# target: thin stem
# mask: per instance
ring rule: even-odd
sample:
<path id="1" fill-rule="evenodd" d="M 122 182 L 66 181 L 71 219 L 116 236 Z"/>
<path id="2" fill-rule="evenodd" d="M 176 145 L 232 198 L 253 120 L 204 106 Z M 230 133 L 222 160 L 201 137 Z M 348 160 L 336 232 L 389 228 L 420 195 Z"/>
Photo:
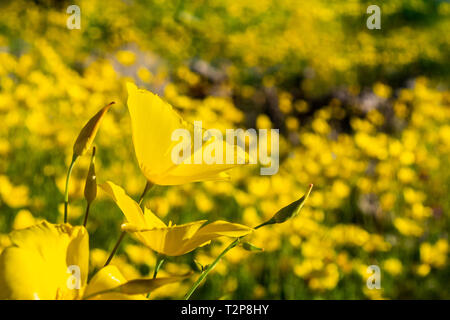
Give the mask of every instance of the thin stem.
<path id="1" fill-rule="evenodd" d="M 266 225 L 272 224 L 268 222 L 271 220 L 267 221 L 263 223 L 262 223 L 259 225 L 253 228 L 255 230 L 256 230 Z"/>
<path id="2" fill-rule="evenodd" d="M 139 199 L 138 204 L 141 205 L 144 198 L 146 194 L 154 185 L 154 184 L 148 181 L 147 182 L 145 186 L 144 190 Z"/>
<path id="3" fill-rule="evenodd" d="M 153 279 L 155 279 L 160 268 L 164 262 L 165 260 L 164 258 L 158 255 L 158 256 L 155 267 L 153 275 Z"/>
<path id="4" fill-rule="evenodd" d="M 70 177 L 72 172 L 73 167 L 77 158 L 74 154 L 72 161 L 69 167 L 66 179 L 65 189 L 65 193 L 64 212 L 64 223 L 67 223 L 68 213 L 68 206 L 69 196 L 68 198 L 69 189 L 68 191 Z"/>
<path id="5" fill-rule="evenodd" d="M 196 281 L 192 286 L 183 299 L 188 300 L 200 284 L 206 277 L 209 273 L 217 264 L 220 260 L 226 253 L 237 245 L 238 245 L 239 241 L 240 241 L 241 237 L 240 238 L 236 238 L 228 247 L 224 249 L 220 255 L 215 259 L 213 263 L 209 265 L 207 269 L 202 272 L 202 273 Z"/>
<path id="6" fill-rule="evenodd" d="M 165 261 L 164 257 L 158 254 L 157 257 L 156 264 L 155 262 L 155 267 L 153 275 L 153 279 L 155 279 L 160 268 L 164 262 Z M 146 297 L 148 299 L 150 296 L 150 292 L 149 292 Z"/>
<path id="7" fill-rule="evenodd" d="M 197 280 L 192 286 L 183 299 L 188 300 L 200 284 L 212 270 L 224 255 L 230 250 L 239 244 L 241 238 L 243 238 L 244 237 L 239 237 L 234 241 L 226 248 L 224 249 L 220 255 L 216 258 L 212 264 L 210 264 L 206 270 L 204 270 Z M 253 228 L 255 230 L 260 228 L 268 224 L 269 223 L 265 222 Z"/>
<path id="8" fill-rule="evenodd" d="M 114 256 L 118 248 L 126 233 L 125 231 L 122 231 L 120 236 L 113 249 L 104 266 L 110 265 L 109 264 Z"/>
<path id="9" fill-rule="evenodd" d="M 87 202 L 87 205 L 84 219 L 83 226 L 86 227 L 89 213 L 90 208 L 90 204 L 91 203 Z"/>

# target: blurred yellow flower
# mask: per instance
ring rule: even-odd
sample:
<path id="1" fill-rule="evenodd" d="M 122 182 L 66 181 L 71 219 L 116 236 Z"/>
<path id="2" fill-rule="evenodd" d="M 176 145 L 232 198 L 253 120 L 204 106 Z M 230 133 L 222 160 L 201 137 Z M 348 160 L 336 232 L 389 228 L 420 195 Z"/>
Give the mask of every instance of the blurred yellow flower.
<path id="1" fill-rule="evenodd" d="M 116 57 L 119 62 L 125 66 L 130 66 L 134 64 L 136 60 L 136 56 L 133 52 L 126 50 L 121 50 L 116 53 Z"/>
<path id="2" fill-rule="evenodd" d="M 272 123 L 270 119 L 267 115 L 263 114 L 261 114 L 257 117 L 256 122 L 256 127 L 259 129 L 271 129 L 272 127 Z"/>
<path id="3" fill-rule="evenodd" d="M 400 274 L 402 271 L 403 270 L 401 261 L 395 258 L 390 258 L 386 260 L 385 260 L 383 264 L 384 270 L 385 270 L 389 273 L 395 276 Z"/>
<path id="4" fill-rule="evenodd" d="M 430 271 L 431 270 L 430 265 L 426 264 L 421 264 L 417 267 L 416 271 L 418 275 L 423 277 L 428 275 Z"/>
<path id="5" fill-rule="evenodd" d="M 442 268 L 446 263 L 448 252 L 448 242 L 444 239 L 439 239 L 434 245 L 429 243 L 425 243 L 421 244 L 420 249 L 420 253 L 421 261 L 427 264 L 438 268 Z"/>
<path id="6" fill-rule="evenodd" d="M 373 90 L 376 95 L 382 98 L 384 98 L 386 99 L 390 97 L 392 91 L 390 87 L 379 82 L 378 82 L 373 86 Z"/>
<path id="7" fill-rule="evenodd" d="M 130 198 L 122 188 L 111 182 L 106 182 L 100 186 L 104 191 L 110 195 L 125 215 L 128 223 L 122 224 L 122 230 L 129 232 L 135 235 L 142 243 L 158 253 L 169 256 L 178 256 L 189 252 L 199 247 L 207 245 L 213 240 L 222 236 L 233 237 L 240 237 L 249 234 L 253 229 L 243 225 L 231 223 L 224 221 L 216 221 L 203 226 L 207 220 L 202 220 L 177 226 L 170 223 L 168 226 L 163 222 L 149 209 L 145 207 L 143 213 L 137 202 Z"/>
<path id="8" fill-rule="evenodd" d="M 394 219 L 394 225 L 398 230 L 399 232 L 407 236 L 414 236 L 418 237 L 422 235 L 423 234 L 423 230 L 421 226 L 419 226 L 415 221 L 405 218 L 401 218 L 399 217 Z"/>
<path id="9" fill-rule="evenodd" d="M 332 192 L 334 196 L 336 196 L 340 198 L 344 198 L 348 196 L 350 193 L 350 189 L 349 187 L 344 181 L 340 180 L 336 180 L 333 184 L 332 188 Z"/>

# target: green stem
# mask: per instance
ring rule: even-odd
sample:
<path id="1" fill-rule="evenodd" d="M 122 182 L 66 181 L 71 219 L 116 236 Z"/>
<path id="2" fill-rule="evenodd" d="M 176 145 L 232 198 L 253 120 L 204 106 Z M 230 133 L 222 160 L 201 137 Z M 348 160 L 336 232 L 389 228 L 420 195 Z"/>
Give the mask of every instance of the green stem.
<path id="1" fill-rule="evenodd" d="M 155 262 L 155 267 L 153 275 L 153 279 L 155 279 L 160 268 L 164 262 L 165 261 L 164 257 L 158 254 L 157 257 L 156 264 Z M 146 297 L 148 299 L 150 296 L 150 292 L 149 292 Z"/>
<path id="2" fill-rule="evenodd" d="M 77 158 L 78 157 L 74 155 L 72 159 L 72 161 L 69 167 L 66 179 L 65 189 L 65 193 L 64 212 L 64 223 L 67 223 L 68 214 L 68 210 L 69 190 L 68 191 L 70 177 L 72 172 L 73 167 Z"/>
<path id="3" fill-rule="evenodd" d="M 158 255 L 157 261 L 156 262 L 154 271 L 153 275 L 153 279 L 155 279 L 160 268 L 164 262 L 165 260 L 164 258 Z"/>
<path id="4" fill-rule="evenodd" d="M 154 184 L 148 181 L 147 182 L 145 186 L 144 190 L 139 199 L 138 204 L 141 206 L 143 200 L 146 194 L 154 185 Z"/>
<path id="5" fill-rule="evenodd" d="M 118 248 L 126 233 L 125 231 L 122 231 L 120 236 L 113 249 L 104 266 L 110 265 L 109 264 L 114 256 Z"/>
<path id="6" fill-rule="evenodd" d="M 238 245 L 239 241 L 240 241 L 241 237 L 240 238 L 236 238 L 228 247 L 224 249 L 220 255 L 215 259 L 213 263 L 209 265 L 207 269 L 202 272 L 202 273 L 193 285 L 183 299 L 188 300 L 200 284 L 212 270 L 226 253 L 237 245 Z"/>
<path id="7" fill-rule="evenodd" d="M 91 203 L 87 202 L 87 205 L 84 219 L 83 226 L 86 227 L 89 213 L 90 208 L 90 204 Z"/>
<path id="8" fill-rule="evenodd" d="M 220 254 L 214 261 L 212 264 L 210 264 L 206 270 L 204 270 L 200 276 L 187 293 L 183 299 L 188 300 L 200 284 L 212 270 L 224 255 L 230 250 L 238 245 L 242 237 L 239 237 L 234 241 L 226 248 Z M 263 223 L 253 228 L 255 230 L 260 228 L 268 224 L 270 224 L 266 222 Z"/>

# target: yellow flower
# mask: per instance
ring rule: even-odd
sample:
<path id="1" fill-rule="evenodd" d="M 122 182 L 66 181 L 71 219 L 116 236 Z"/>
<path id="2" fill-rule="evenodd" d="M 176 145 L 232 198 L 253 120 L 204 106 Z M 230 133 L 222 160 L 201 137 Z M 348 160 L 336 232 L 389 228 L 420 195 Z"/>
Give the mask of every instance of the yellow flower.
<path id="1" fill-rule="evenodd" d="M 400 274 L 402 272 L 403 268 L 401 261 L 396 258 L 389 258 L 383 262 L 384 269 L 389 273 L 395 276 Z"/>
<path id="2" fill-rule="evenodd" d="M 9 235 L 11 243 L 0 255 L 0 299 L 17 299 L 21 300 L 40 299 L 50 300 L 57 299 L 144 299 L 144 294 L 164 284 L 179 281 L 180 277 L 152 279 L 139 279 L 127 281 L 115 266 L 110 265 L 101 269 L 87 285 L 89 253 L 89 242 L 87 230 L 83 227 L 66 224 L 52 224 L 45 221 L 28 228 L 14 231 Z"/>
<path id="3" fill-rule="evenodd" d="M 439 239 L 434 245 L 429 243 L 425 243 L 421 244 L 420 249 L 420 253 L 421 261 L 427 264 L 435 267 L 440 268 L 445 267 L 448 253 L 448 242 L 444 239 Z"/>
<path id="4" fill-rule="evenodd" d="M 136 60 L 136 56 L 133 52 L 125 50 L 120 50 L 122 51 L 118 51 L 116 55 L 118 61 L 125 66 L 130 66 L 134 64 Z"/>
<path id="5" fill-rule="evenodd" d="M 228 177 L 223 171 L 227 170 L 238 165 L 236 160 L 231 164 L 225 162 L 219 163 L 197 163 L 196 159 L 204 154 L 205 149 L 227 148 L 227 142 L 215 138 L 202 143 L 202 147 L 197 149 L 188 156 L 181 163 L 177 164 L 172 161 L 172 149 L 180 142 L 172 140 L 172 134 L 178 129 L 187 129 L 193 138 L 195 128 L 180 117 L 171 106 L 156 95 L 148 91 L 137 88 L 133 83 L 127 83 L 128 99 L 127 103 L 131 118 L 133 142 L 138 163 L 143 174 L 151 183 L 159 185 L 175 185 L 198 181 L 213 180 L 222 180 Z M 235 151 L 235 155 L 249 156 L 239 147 Z"/>
<path id="6" fill-rule="evenodd" d="M 202 220 L 180 225 L 167 225 L 163 222 L 146 207 L 143 213 L 137 202 L 130 198 L 122 188 L 111 182 L 107 182 L 99 186 L 110 195 L 125 215 L 128 223 L 122 225 L 122 229 L 135 235 L 142 243 L 158 253 L 168 256 L 177 256 L 185 254 L 199 247 L 209 244 L 212 240 L 222 236 L 235 237 L 239 237 L 244 236 L 250 233 L 252 229 L 243 225 L 231 223 L 224 221 L 216 221 L 203 226 L 207 220 Z"/>
<path id="7" fill-rule="evenodd" d="M 45 221 L 26 229 L 13 231 L 10 235 L 12 245 L 5 249 L 0 256 L 0 299 L 75 299 L 82 297 L 82 289 L 87 284 L 89 244 L 87 230 L 83 227 L 73 227 L 68 224 L 53 225 Z M 79 271 L 79 289 L 69 289 L 68 280 L 71 275 L 68 271 L 70 266 L 76 266 Z"/>
<path id="8" fill-rule="evenodd" d="M 413 236 L 420 237 L 423 233 L 424 232 L 421 226 L 411 219 L 403 218 L 397 217 L 399 218 L 395 218 L 394 222 L 394 226 L 398 229 L 401 234 L 408 236 Z"/>

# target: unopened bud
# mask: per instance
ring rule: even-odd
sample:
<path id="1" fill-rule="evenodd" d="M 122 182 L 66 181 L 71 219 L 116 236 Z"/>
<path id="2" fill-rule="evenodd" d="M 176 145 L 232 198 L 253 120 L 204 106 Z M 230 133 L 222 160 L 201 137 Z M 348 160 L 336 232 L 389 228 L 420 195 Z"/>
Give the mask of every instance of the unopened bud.
<path id="1" fill-rule="evenodd" d="M 73 147 L 73 158 L 84 155 L 89 148 L 90 148 L 99 128 L 101 122 L 104 116 L 109 109 L 114 103 L 113 101 L 104 107 L 91 118 L 82 129 L 79 134 L 77 138 Z"/>
<path id="2" fill-rule="evenodd" d="M 310 194 L 314 184 L 310 184 L 309 189 L 306 194 L 296 201 L 293 202 L 287 206 L 281 209 L 269 220 L 256 227 L 255 229 L 259 228 L 266 225 L 283 223 L 284 222 L 294 217 L 299 213 Z"/>

